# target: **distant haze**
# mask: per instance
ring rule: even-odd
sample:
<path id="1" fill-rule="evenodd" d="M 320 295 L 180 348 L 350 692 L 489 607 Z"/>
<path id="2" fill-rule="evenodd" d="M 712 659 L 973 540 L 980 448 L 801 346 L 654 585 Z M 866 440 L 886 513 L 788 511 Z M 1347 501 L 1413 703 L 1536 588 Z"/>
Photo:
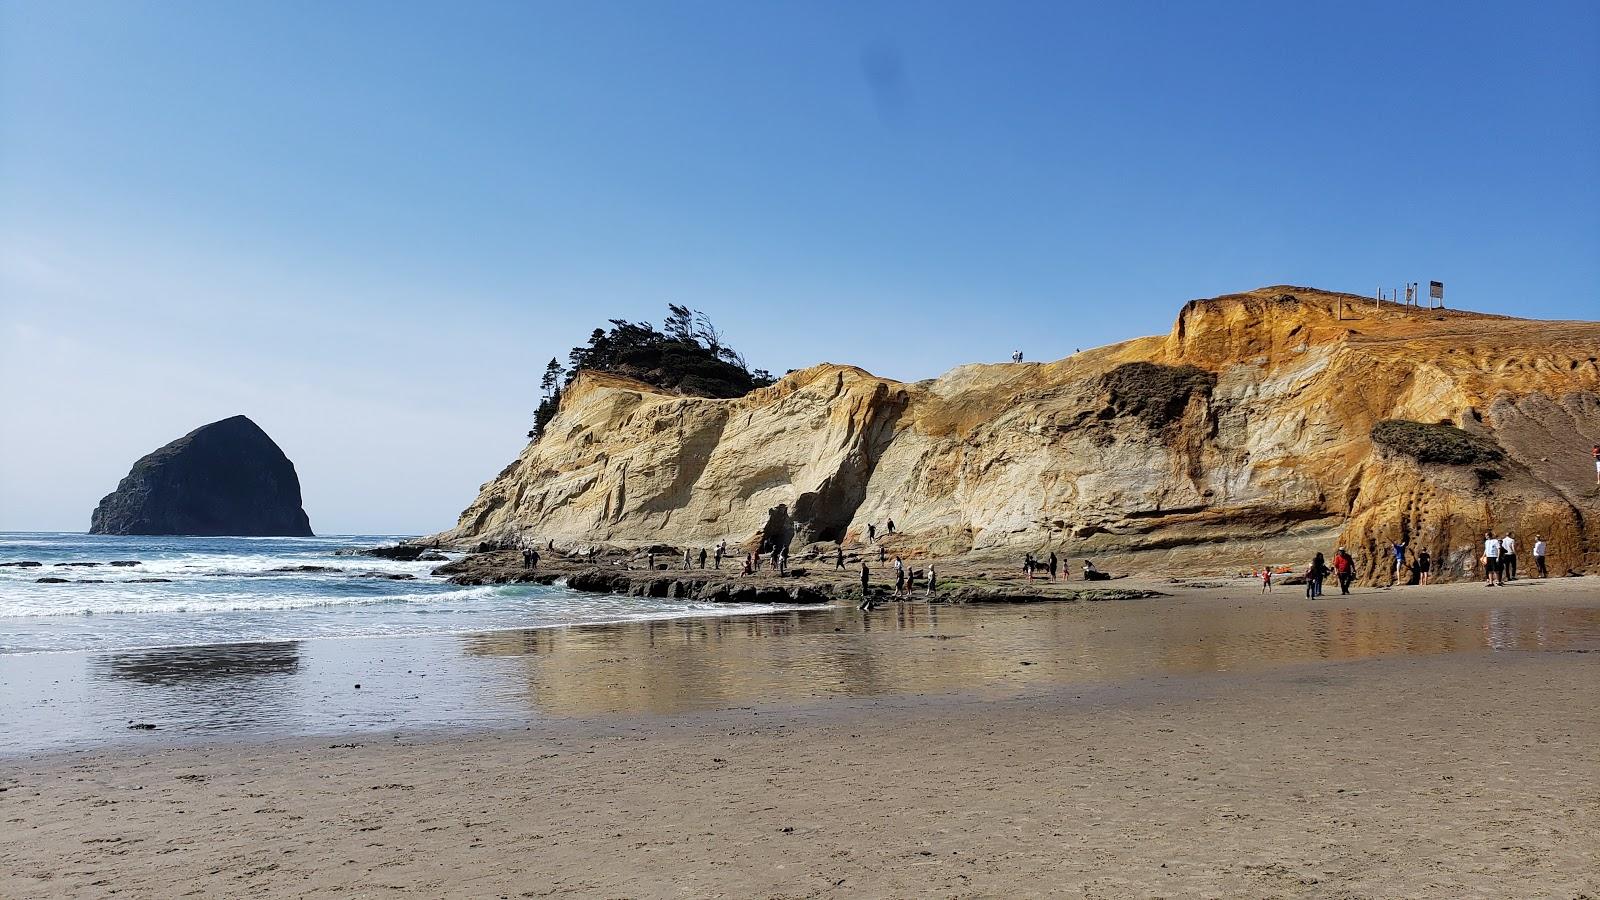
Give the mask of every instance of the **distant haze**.
<path id="1" fill-rule="evenodd" d="M 312 526 L 320 533 L 441 530 L 524 445 L 543 365 L 613 317 L 659 322 L 669 301 L 705 309 L 752 364 L 780 373 L 827 359 L 910 380 L 1022 349 L 1031 361 L 1167 328 L 1184 300 L 1283 282 L 1358 292 L 1441 278 L 1451 305 L 1544 318 L 1594 318 L 1600 249 L 1600 5 L 1573 2 L 1532 6 L 1372 4 L 678 4 L 98 3 L 10 0 L 0 15 L 0 530 L 87 529 L 91 510 L 139 456 L 205 423 L 242 412 L 262 426 L 297 465 Z"/>

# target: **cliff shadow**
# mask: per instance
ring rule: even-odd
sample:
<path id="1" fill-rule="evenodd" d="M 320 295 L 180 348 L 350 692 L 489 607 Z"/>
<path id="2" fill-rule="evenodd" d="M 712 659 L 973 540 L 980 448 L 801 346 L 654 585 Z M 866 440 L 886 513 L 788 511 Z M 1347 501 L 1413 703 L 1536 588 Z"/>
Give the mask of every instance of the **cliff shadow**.
<path id="1" fill-rule="evenodd" d="M 880 384 L 867 405 L 869 412 L 859 431 L 853 435 L 854 445 L 836 471 L 822 482 L 817 490 L 800 494 L 795 501 L 791 517 L 793 536 L 801 543 L 841 541 L 858 508 L 865 499 L 867 488 L 877 463 L 895 436 L 899 420 L 907 408 L 908 396 L 904 389 L 890 390 L 890 386 Z"/>

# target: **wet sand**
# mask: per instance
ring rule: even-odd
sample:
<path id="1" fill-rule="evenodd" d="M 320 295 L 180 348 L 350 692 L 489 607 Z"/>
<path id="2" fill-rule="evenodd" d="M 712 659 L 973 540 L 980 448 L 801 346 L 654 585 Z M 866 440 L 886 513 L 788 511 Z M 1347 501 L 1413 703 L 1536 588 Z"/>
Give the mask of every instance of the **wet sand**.
<path id="1" fill-rule="evenodd" d="M 502 633 L 459 638 L 450 662 L 400 654 L 371 687 L 403 701 L 400 664 L 430 665 L 456 687 L 452 704 L 492 693 L 495 715 L 382 726 L 381 715 L 345 735 L 304 725 L 306 705 L 277 693 L 332 691 L 337 674 L 309 679 L 319 648 L 243 670 L 197 675 L 170 658 L 129 677 L 129 664 L 85 663 L 82 686 L 128 703 L 145 694 L 169 697 L 168 720 L 130 745 L 1 757 L 0 896 L 728 896 L 1595 896 L 1600 888 L 1600 598 L 1594 578 L 1489 590 L 1470 585 L 1374 592 L 1310 603 L 1284 592 L 1266 600 L 1238 585 L 1176 591 L 1165 600 L 970 608 L 887 608 L 864 620 L 846 609 L 624 628 Z M 220 727 L 204 703 L 300 709 L 235 728 Z M 199 696 L 206 729 L 184 730 L 177 706 Z M 371 652 L 350 647 L 345 656 L 373 664 Z"/>

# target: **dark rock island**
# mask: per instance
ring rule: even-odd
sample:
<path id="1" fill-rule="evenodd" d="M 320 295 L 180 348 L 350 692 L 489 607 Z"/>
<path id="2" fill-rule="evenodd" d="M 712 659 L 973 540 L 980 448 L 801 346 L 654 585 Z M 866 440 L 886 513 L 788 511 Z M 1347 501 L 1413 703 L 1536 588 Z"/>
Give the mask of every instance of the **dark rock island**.
<path id="1" fill-rule="evenodd" d="M 309 520 L 301 505 L 301 491 L 294 465 L 271 438 L 250 419 L 240 414 L 199 428 L 139 459 L 113 492 L 104 497 L 93 513 L 90 534 L 275 536 L 312 536 Z"/>

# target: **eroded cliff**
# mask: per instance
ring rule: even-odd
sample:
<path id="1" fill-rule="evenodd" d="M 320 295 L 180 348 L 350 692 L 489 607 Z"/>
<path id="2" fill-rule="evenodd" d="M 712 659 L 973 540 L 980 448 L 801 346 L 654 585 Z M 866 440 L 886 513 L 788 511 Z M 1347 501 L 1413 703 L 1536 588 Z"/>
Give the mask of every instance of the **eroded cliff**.
<path id="1" fill-rule="evenodd" d="M 1547 536 L 1559 570 L 1600 564 L 1600 502 L 1588 449 L 1600 439 L 1600 323 L 1531 321 L 1473 313 L 1373 305 L 1372 300 L 1296 287 L 1276 287 L 1188 303 L 1168 335 L 1141 338 L 1049 363 L 971 365 L 910 385 L 831 363 L 792 373 L 774 385 L 728 401 L 678 397 L 621 377 L 585 372 L 572 384 L 546 434 L 488 484 L 442 541 L 459 545 L 524 537 L 566 543 L 753 545 L 764 536 L 804 543 L 848 539 L 890 518 L 915 546 L 937 554 L 1058 549 L 1070 556 L 1135 554 L 1146 567 L 1175 570 L 1244 567 L 1343 544 L 1353 549 L 1369 578 L 1382 566 L 1382 547 L 1397 537 L 1433 551 L 1457 577 L 1470 572 L 1484 528 Z M 1450 424 L 1500 450 L 1498 458 L 1471 464 L 1428 462 L 1372 440 L 1373 425 L 1385 420 Z"/>

